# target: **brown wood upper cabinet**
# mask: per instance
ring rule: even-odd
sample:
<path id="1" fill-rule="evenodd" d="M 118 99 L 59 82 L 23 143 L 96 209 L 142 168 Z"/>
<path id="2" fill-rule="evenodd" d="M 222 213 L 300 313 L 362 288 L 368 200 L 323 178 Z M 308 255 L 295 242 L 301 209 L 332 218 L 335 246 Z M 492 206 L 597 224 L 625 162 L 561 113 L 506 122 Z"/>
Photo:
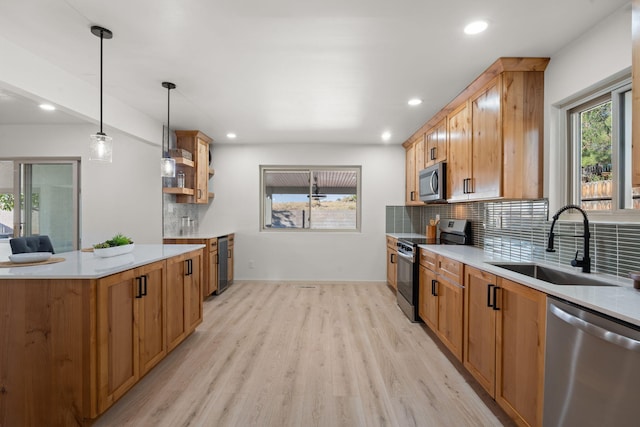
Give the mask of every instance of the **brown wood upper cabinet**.
<path id="1" fill-rule="evenodd" d="M 425 167 L 447 160 L 447 120 L 444 118 L 432 128 L 426 132 L 425 137 L 426 142 L 425 161 Z"/>
<path id="2" fill-rule="evenodd" d="M 448 160 L 447 199 L 451 202 L 502 198 L 513 199 L 535 199 L 543 196 L 543 113 L 544 71 L 548 63 L 549 58 L 500 58 L 453 100 L 433 117 L 403 144 L 408 152 L 414 145 L 414 138 L 426 133 L 427 146 L 425 162 Z M 438 129 L 446 129 L 446 143 L 440 144 L 435 152 L 442 151 L 442 155 L 432 156 L 433 132 L 439 135 Z M 407 175 L 407 193 L 409 189 L 410 176 Z M 440 148 L 442 144 L 446 145 L 446 149 Z M 411 171 L 407 165 L 407 174 Z"/>
<path id="3" fill-rule="evenodd" d="M 208 182 L 209 178 L 209 154 L 210 144 L 214 141 L 203 133 L 196 130 L 175 130 L 177 138 L 177 147 L 191 152 L 193 156 L 193 166 L 179 165 L 177 166 L 179 170 L 185 173 L 185 187 L 193 190 L 193 194 L 178 194 L 176 197 L 176 203 L 192 203 L 203 204 L 209 202 Z"/>
<path id="4" fill-rule="evenodd" d="M 419 173 L 425 166 L 425 135 L 422 134 L 414 138 L 414 139 L 406 151 L 406 169 L 405 173 L 406 181 L 406 188 L 405 203 L 407 206 L 418 205 L 424 205 L 424 202 L 421 201 L 419 197 Z"/>

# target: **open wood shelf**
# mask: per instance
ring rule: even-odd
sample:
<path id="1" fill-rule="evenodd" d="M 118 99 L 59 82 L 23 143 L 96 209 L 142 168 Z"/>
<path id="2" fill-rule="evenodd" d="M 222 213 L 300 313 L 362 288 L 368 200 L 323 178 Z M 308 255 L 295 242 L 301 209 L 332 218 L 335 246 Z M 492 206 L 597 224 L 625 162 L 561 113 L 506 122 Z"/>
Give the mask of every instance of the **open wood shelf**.
<path id="1" fill-rule="evenodd" d="M 210 192 L 208 193 L 208 197 L 211 201 L 211 199 L 214 199 L 215 195 L 214 193 Z"/>
<path id="2" fill-rule="evenodd" d="M 194 189 L 189 188 L 175 187 L 163 187 L 163 193 L 169 194 L 173 194 L 184 195 L 193 196 L 195 193 Z"/>
<path id="3" fill-rule="evenodd" d="M 190 167 L 194 167 L 195 166 L 195 162 L 186 158 L 182 157 L 175 157 L 174 160 L 175 160 L 177 165 L 182 165 Z"/>

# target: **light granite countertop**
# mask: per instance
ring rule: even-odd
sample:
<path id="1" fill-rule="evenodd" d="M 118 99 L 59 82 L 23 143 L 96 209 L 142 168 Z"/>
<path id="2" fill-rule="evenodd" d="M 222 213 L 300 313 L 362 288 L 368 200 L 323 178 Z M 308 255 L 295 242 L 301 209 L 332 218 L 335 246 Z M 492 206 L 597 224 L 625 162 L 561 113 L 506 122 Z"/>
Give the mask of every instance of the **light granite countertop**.
<path id="1" fill-rule="evenodd" d="M 633 280 L 600 273 L 585 274 L 569 266 L 565 268 L 550 264 L 551 268 L 567 271 L 573 274 L 583 274 L 593 279 L 601 279 L 618 286 L 597 286 L 555 285 L 492 265 L 501 262 L 508 263 L 510 260 L 495 256 L 479 248 L 468 246 L 444 245 L 418 245 L 422 249 L 426 249 L 496 275 L 522 284 L 529 287 L 588 308 L 635 325 L 640 326 L 640 290 L 633 289 Z M 544 265 L 544 263 L 536 262 L 538 264 Z"/>
<path id="2" fill-rule="evenodd" d="M 126 254 L 105 258 L 101 258 L 90 252 L 77 251 L 53 254 L 53 257 L 65 259 L 61 262 L 32 266 L 19 266 L 4 268 L 0 268 L 0 280 L 21 279 L 96 279 L 169 258 L 203 248 L 203 244 L 184 245 L 180 244 L 170 245 L 151 244 L 147 245 L 137 243 L 133 251 Z"/>

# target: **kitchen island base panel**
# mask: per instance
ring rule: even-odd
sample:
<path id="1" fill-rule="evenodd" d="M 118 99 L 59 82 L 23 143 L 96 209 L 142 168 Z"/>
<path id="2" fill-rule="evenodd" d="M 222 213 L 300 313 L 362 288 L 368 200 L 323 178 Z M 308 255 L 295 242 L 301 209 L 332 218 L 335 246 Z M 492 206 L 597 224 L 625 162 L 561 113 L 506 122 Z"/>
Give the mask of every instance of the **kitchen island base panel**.
<path id="1" fill-rule="evenodd" d="M 96 318 L 90 314 L 95 311 L 96 299 L 94 281 L 90 280 L 2 280 L 0 284 L 0 387 L 3 391 L 0 397 L 0 425 L 12 426 L 29 425 L 37 426 L 50 425 L 83 425 L 85 415 L 89 417 L 97 416 L 95 387 L 85 380 L 96 376 L 96 352 L 89 343 L 96 341 Z"/>

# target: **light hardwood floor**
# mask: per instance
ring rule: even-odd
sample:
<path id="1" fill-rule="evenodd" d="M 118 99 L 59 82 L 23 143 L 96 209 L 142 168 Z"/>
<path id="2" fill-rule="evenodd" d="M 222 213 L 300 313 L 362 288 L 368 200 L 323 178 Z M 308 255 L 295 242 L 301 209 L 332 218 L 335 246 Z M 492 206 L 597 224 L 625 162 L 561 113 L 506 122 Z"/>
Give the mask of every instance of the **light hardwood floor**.
<path id="1" fill-rule="evenodd" d="M 354 426 L 492 426 L 511 425 L 504 413 L 465 376 L 460 366 L 445 355 L 422 324 L 411 324 L 397 307 L 394 293 L 383 283 L 247 283 L 237 282 L 221 295 L 204 302 L 204 321 L 193 334 L 96 422 L 95 426 Z"/>

